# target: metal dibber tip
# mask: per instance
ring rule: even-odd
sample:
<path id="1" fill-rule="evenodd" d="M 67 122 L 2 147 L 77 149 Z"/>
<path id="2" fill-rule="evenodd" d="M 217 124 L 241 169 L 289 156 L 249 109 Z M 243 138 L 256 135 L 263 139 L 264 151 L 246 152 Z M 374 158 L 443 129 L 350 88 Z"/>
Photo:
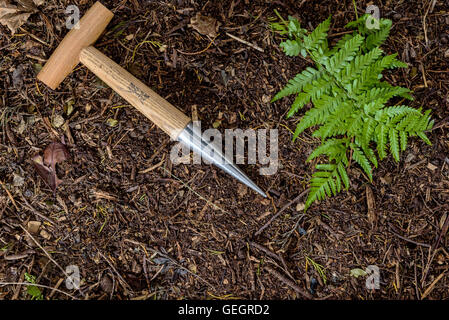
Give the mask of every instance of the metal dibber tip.
<path id="1" fill-rule="evenodd" d="M 202 138 L 201 132 L 194 130 L 192 122 L 185 127 L 178 137 L 178 140 L 195 152 L 201 154 L 202 158 L 215 165 L 223 170 L 247 186 L 266 198 L 267 196 L 254 182 L 229 159 L 222 153 L 222 150 L 213 143 L 206 141 Z"/>

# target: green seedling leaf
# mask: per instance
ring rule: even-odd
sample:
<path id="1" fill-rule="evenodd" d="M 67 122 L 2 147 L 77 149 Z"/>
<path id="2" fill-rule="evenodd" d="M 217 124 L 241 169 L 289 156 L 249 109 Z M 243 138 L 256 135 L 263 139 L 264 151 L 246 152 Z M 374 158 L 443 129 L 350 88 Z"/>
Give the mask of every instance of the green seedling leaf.
<path id="1" fill-rule="evenodd" d="M 364 270 L 359 268 L 355 268 L 350 271 L 350 276 L 357 278 L 361 276 L 366 276 L 367 274 Z"/>

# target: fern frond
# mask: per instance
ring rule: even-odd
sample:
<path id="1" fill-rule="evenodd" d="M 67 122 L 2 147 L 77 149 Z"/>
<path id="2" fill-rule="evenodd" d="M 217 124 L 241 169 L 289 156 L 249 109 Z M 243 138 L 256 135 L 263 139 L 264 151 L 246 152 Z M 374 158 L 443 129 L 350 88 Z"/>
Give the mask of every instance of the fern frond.
<path id="1" fill-rule="evenodd" d="M 390 122 L 395 123 L 402 119 L 403 116 L 408 115 L 414 115 L 418 116 L 422 114 L 417 110 L 417 109 L 406 106 L 401 105 L 399 106 L 386 107 L 381 110 L 377 111 L 375 115 L 375 119 L 380 122 L 385 122 L 388 118 L 399 117 L 394 121 Z"/>
<path id="2" fill-rule="evenodd" d="M 279 92 L 274 97 L 271 102 L 276 101 L 286 96 L 299 93 L 303 90 L 304 86 L 311 83 L 315 80 L 319 78 L 322 74 L 317 70 L 313 68 L 309 67 L 302 72 L 296 75 L 295 77 L 288 81 L 287 85 Z"/>
<path id="3" fill-rule="evenodd" d="M 351 113 L 352 109 L 352 105 L 346 101 L 340 104 L 337 110 L 332 114 L 328 116 L 326 122 L 318 129 L 311 135 L 314 137 L 318 137 L 324 140 L 325 139 L 336 136 L 346 134 L 349 126 L 347 122 L 345 122 Z"/>
<path id="4" fill-rule="evenodd" d="M 366 41 L 365 45 L 368 51 L 383 44 L 386 39 L 388 38 L 392 24 L 392 21 L 387 19 L 382 19 L 379 24 L 380 24 L 380 30 L 370 34 L 366 39 Z"/>
<path id="5" fill-rule="evenodd" d="M 327 155 L 330 161 L 334 160 L 338 160 L 342 158 L 346 152 L 346 147 L 347 139 L 329 139 L 318 147 L 311 153 L 307 159 L 307 161 L 310 161 L 320 156 L 321 155 Z"/>
<path id="6" fill-rule="evenodd" d="M 356 144 L 352 143 L 350 145 L 353 152 L 352 155 L 353 159 L 357 162 L 367 175 L 371 182 L 372 180 L 372 168 L 368 159 L 363 152 Z"/>
<path id="7" fill-rule="evenodd" d="M 315 107 L 308 110 L 298 124 L 294 133 L 293 137 L 293 141 L 305 130 L 313 126 L 317 125 L 322 124 L 327 121 L 328 117 L 335 112 L 341 103 L 342 103 L 341 96 L 334 97 L 324 94 L 323 94 L 320 99 L 315 100 L 314 103 Z"/>
<path id="8" fill-rule="evenodd" d="M 361 138 L 360 136 L 361 144 L 362 148 L 367 148 L 372 138 L 376 124 L 376 121 L 372 118 L 368 118 L 364 123 Z"/>
<path id="9" fill-rule="evenodd" d="M 414 100 L 412 96 L 408 93 L 412 92 L 409 89 L 397 86 L 392 86 L 388 84 L 386 85 L 382 84 L 382 86 L 378 86 L 374 87 L 367 91 L 361 93 L 358 99 L 363 103 L 372 102 L 370 101 L 377 100 L 382 101 L 382 103 L 386 103 L 390 98 L 397 96 L 405 98 L 409 100 Z"/>
<path id="10" fill-rule="evenodd" d="M 309 94 L 304 92 L 300 92 L 295 99 L 287 115 L 287 118 L 289 118 L 299 111 L 299 109 L 300 109 L 310 101 L 310 96 Z"/>
<path id="11" fill-rule="evenodd" d="M 397 68 L 408 68 L 408 64 L 399 60 L 395 59 L 394 60 L 390 65 L 389 67 L 390 69 Z"/>
<path id="12" fill-rule="evenodd" d="M 367 53 L 363 55 L 359 55 L 349 64 L 344 68 L 339 76 L 343 84 L 348 83 L 353 80 L 359 77 L 360 74 L 374 62 L 377 61 L 383 52 L 380 48 L 376 47 Z"/>
<path id="13" fill-rule="evenodd" d="M 378 163 L 377 158 L 374 151 L 369 147 L 367 145 L 366 147 L 362 147 L 362 149 L 365 154 L 370 161 L 375 167 L 376 168 L 378 167 Z"/>
<path id="14" fill-rule="evenodd" d="M 365 15 L 356 21 L 346 26 L 359 29 L 351 34 L 346 34 L 330 51 L 326 37 L 330 24 L 329 19 L 322 23 L 298 45 L 303 46 L 317 65 L 316 69 L 307 69 L 288 82 L 287 86 L 274 97 L 274 101 L 291 94 L 297 95 L 287 116 L 290 117 L 305 105 L 311 102 L 311 108 L 306 112 L 297 125 L 293 137 L 293 141 L 306 129 L 316 127 L 311 136 L 320 138 L 321 144 L 308 156 L 308 161 L 322 156 L 326 157 L 328 164 L 318 164 L 310 182 L 310 191 L 305 205 L 306 209 L 314 202 L 336 194 L 344 187 L 349 188 L 349 178 L 346 171 L 349 165 L 348 150 L 352 151 L 352 158 L 363 170 L 372 182 L 372 167 L 378 167 L 378 156 L 381 161 L 390 153 L 396 161 L 400 161 L 400 152 L 406 149 L 409 137 L 417 136 L 427 143 L 432 143 L 425 133 L 433 127 L 434 122 L 430 116 L 430 110 L 425 112 L 421 110 L 402 105 L 388 106 L 388 101 L 395 96 L 413 100 L 410 89 L 391 85 L 382 79 L 384 70 L 408 66 L 397 59 L 397 54 L 384 56 L 382 51 L 379 47 L 388 37 L 392 24 L 389 19 L 379 19 L 380 29 L 376 30 L 367 25 L 369 15 Z M 292 54 L 298 54 L 298 48 L 290 48 Z M 288 28 L 295 30 L 299 27 L 294 25 Z"/>
<path id="15" fill-rule="evenodd" d="M 331 50 L 328 51 L 327 55 L 330 56 L 334 55 L 336 52 L 343 48 L 347 42 L 348 41 L 357 35 L 356 33 L 352 34 L 346 34 L 333 46 Z"/>
<path id="16" fill-rule="evenodd" d="M 315 51 L 319 50 L 319 49 L 324 42 L 326 42 L 326 48 L 327 46 L 327 34 L 329 30 L 331 21 L 331 17 L 329 17 L 329 18 L 316 27 L 313 32 L 312 32 L 308 35 L 304 37 L 304 44 L 306 48 L 310 51 Z"/>
<path id="17" fill-rule="evenodd" d="M 288 23 L 287 28 L 288 26 L 288 34 L 290 38 L 294 38 L 293 37 L 298 40 L 298 39 L 302 39 L 307 32 L 307 30 L 303 28 L 301 28 L 300 22 L 295 18 L 294 18 L 291 16 L 289 16 L 288 19 L 289 20 Z"/>
<path id="18" fill-rule="evenodd" d="M 418 137 L 420 137 L 426 144 L 431 145 L 432 145 L 431 141 L 428 138 L 424 132 L 419 132 L 417 133 Z"/>
<path id="19" fill-rule="evenodd" d="M 361 72 L 360 77 L 352 81 L 352 83 L 344 87 L 352 94 L 359 94 L 362 90 L 366 90 L 368 88 L 377 84 L 381 75 L 382 71 L 390 66 L 396 58 L 397 54 L 389 55 L 377 61 Z"/>
<path id="20" fill-rule="evenodd" d="M 299 93 L 287 115 L 287 119 L 288 118 L 294 115 L 301 108 L 312 100 L 320 99 L 322 95 L 328 93 L 329 89 L 332 87 L 333 83 L 327 76 L 323 76 L 323 77 L 313 81 L 312 83 L 305 85 L 302 92 Z"/>
<path id="21" fill-rule="evenodd" d="M 336 194 L 341 191 L 342 184 L 343 183 L 347 189 L 349 185 L 349 179 L 347 175 L 346 170 L 341 162 L 337 164 L 318 164 L 316 167 L 316 171 L 313 175 L 310 181 L 310 191 L 307 199 L 305 205 L 305 210 L 307 210 L 313 202 L 323 200 L 326 196 L 329 197 Z"/>
<path id="22" fill-rule="evenodd" d="M 353 29 L 358 28 L 358 27 L 366 24 L 366 21 L 369 15 L 367 14 L 360 16 L 357 20 L 350 22 L 344 26 L 348 29 Z"/>
<path id="23" fill-rule="evenodd" d="M 399 131 L 400 143 L 401 151 L 405 151 L 406 149 L 408 137 L 408 133 L 404 131 Z"/>
<path id="24" fill-rule="evenodd" d="M 334 75 L 338 75 L 341 69 L 348 65 L 348 64 L 354 57 L 357 53 L 364 39 L 361 35 L 356 35 L 346 42 L 342 48 L 334 55 L 331 58 L 324 62 L 324 64 L 328 72 Z"/>
<path id="25" fill-rule="evenodd" d="M 375 138 L 377 145 L 377 149 L 379 157 L 382 161 L 387 155 L 386 150 L 387 141 L 388 129 L 385 125 L 381 124 L 379 124 L 376 128 L 376 134 Z"/>
<path id="26" fill-rule="evenodd" d="M 364 114 L 362 113 L 355 113 L 355 111 L 353 111 L 353 113 L 348 119 L 346 122 L 347 123 L 347 127 L 346 131 L 348 135 L 352 136 L 356 136 L 357 135 L 362 131 L 363 127 L 363 120 Z"/>
<path id="27" fill-rule="evenodd" d="M 291 40 L 290 39 L 283 41 L 280 45 L 280 46 L 284 51 L 284 53 L 288 56 L 298 56 L 301 51 L 302 47 L 301 43 L 297 40 Z"/>
<path id="28" fill-rule="evenodd" d="M 363 104 L 363 109 L 366 115 L 371 116 L 375 115 L 376 113 L 384 107 L 384 103 L 383 103 L 382 99 L 377 99 L 379 100 L 374 100 L 364 105 Z"/>
<path id="29" fill-rule="evenodd" d="M 396 161 L 397 162 L 399 162 L 399 149 L 398 132 L 396 129 L 392 128 L 390 128 L 389 132 L 390 150 L 393 157 Z"/>

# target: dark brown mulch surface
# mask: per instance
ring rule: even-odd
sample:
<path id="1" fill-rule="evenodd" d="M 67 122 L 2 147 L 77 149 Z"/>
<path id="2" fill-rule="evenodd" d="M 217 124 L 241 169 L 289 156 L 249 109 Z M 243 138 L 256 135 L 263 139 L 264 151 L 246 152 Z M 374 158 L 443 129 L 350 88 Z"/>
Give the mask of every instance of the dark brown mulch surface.
<path id="1" fill-rule="evenodd" d="M 350 190 L 314 206 L 305 214 L 297 209 L 304 197 L 284 208 L 304 190 L 314 167 L 304 160 L 318 142 L 308 132 L 292 144 L 290 132 L 301 115 L 286 121 L 285 114 L 292 100 L 285 99 L 272 105 L 267 101 L 293 76 L 308 64 L 302 59 L 286 57 L 279 48 L 280 37 L 270 31 L 268 23 L 276 8 L 283 16 L 295 15 L 308 30 L 329 16 L 333 16 L 332 35 L 344 31 L 343 26 L 355 17 L 352 1 L 157 1 L 103 1 L 116 15 L 96 46 L 189 115 L 196 109 L 204 128 L 221 119 L 220 128 L 278 128 L 281 169 L 274 176 L 259 176 L 257 165 L 241 166 L 263 190 L 270 190 L 270 199 L 263 199 L 214 167 L 203 165 L 171 165 L 168 160 L 172 141 L 83 67 L 77 68 L 55 92 L 36 82 L 37 71 L 66 33 L 64 12 L 66 5 L 76 3 L 84 13 L 94 2 L 82 0 L 43 6 L 14 37 L 5 26 L 0 26 L 0 96 L 1 123 L 0 148 L 0 279 L 4 282 L 24 282 L 26 273 L 36 276 L 36 283 L 50 287 L 42 290 L 44 298 L 68 298 L 50 288 L 57 288 L 78 298 L 101 299 L 175 299 L 184 298 L 207 299 L 227 297 L 277 299 L 305 298 L 284 280 L 293 280 L 299 288 L 320 299 L 437 299 L 449 297 L 449 261 L 447 229 L 449 200 L 449 63 L 445 56 L 449 39 L 449 6 L 446 1 L 426 1 L 413 5 L 406 1 L 384 1 L 380 5 L 381 15 L 394 21 L 393 31 L 386 47 L 387 53 L 399 52 L 401 58 L 410 64 L 410 68 L 386 75 L 390 82 L 415 90 L 412 106 L 432 109 L 436 125 L 430 136 L 432 147 L 414 139 L 398 165 L 389 157 L 375 172 L 373 184 L 368 184 L 360 170 L 352 170 Z M 58 166 L 58 175 L 64 181 L 55 195 L 35 171 L 30 159 L 53 141 L 62 139 L 67 143 L 71 158 Z M 198 11 L 221 22 L 218 36 L 208 48 L 211 40 L 187 26 Z M 350 270 L 365 267 L 377 264 L 381 273 L 380 290 L 370 291 L 365 288 L 365 277 L 351 277 Z M 81 292 L 65 288 L 63 270 L 69 265 L 78 265 L 82 277 Z M 0 299 L 30 299 L 25 285 L 0 285 Z M 40 231 L 31 238 L 26 231 L 29 221 L 41 221 Z M 263 53 L 227 36 L 227 32 L 263 48 Z M 283 207 L 282 214 L 255 237 L 256 232 Z M 55 119 L 62 117 L 68 126 L 54 127 Z M 22 69 L 19 81 L 11 76 L 17 68 Z M 357 1 L 359 9 L 366 8 L 366 1 Z M 366 200 L 372 200 L 374 207 L 370 211 Z M 73 106 L 73 112 L 67 116 L 68 105 Z"/>

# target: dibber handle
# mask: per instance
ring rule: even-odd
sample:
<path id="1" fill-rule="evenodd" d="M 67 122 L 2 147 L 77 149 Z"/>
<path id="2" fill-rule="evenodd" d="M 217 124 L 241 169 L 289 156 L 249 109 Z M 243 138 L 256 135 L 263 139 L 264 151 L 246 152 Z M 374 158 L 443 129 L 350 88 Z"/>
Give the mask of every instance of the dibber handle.
<path id="1" fill-rule="evenodd" d="M 165 132 L 175 141 L 181 132 L 192 120 L 182 112 L 152 90 L 143 83 L 98 50 L 91 46 L 81 50 L 79 61 L 116 92 Z"/>

